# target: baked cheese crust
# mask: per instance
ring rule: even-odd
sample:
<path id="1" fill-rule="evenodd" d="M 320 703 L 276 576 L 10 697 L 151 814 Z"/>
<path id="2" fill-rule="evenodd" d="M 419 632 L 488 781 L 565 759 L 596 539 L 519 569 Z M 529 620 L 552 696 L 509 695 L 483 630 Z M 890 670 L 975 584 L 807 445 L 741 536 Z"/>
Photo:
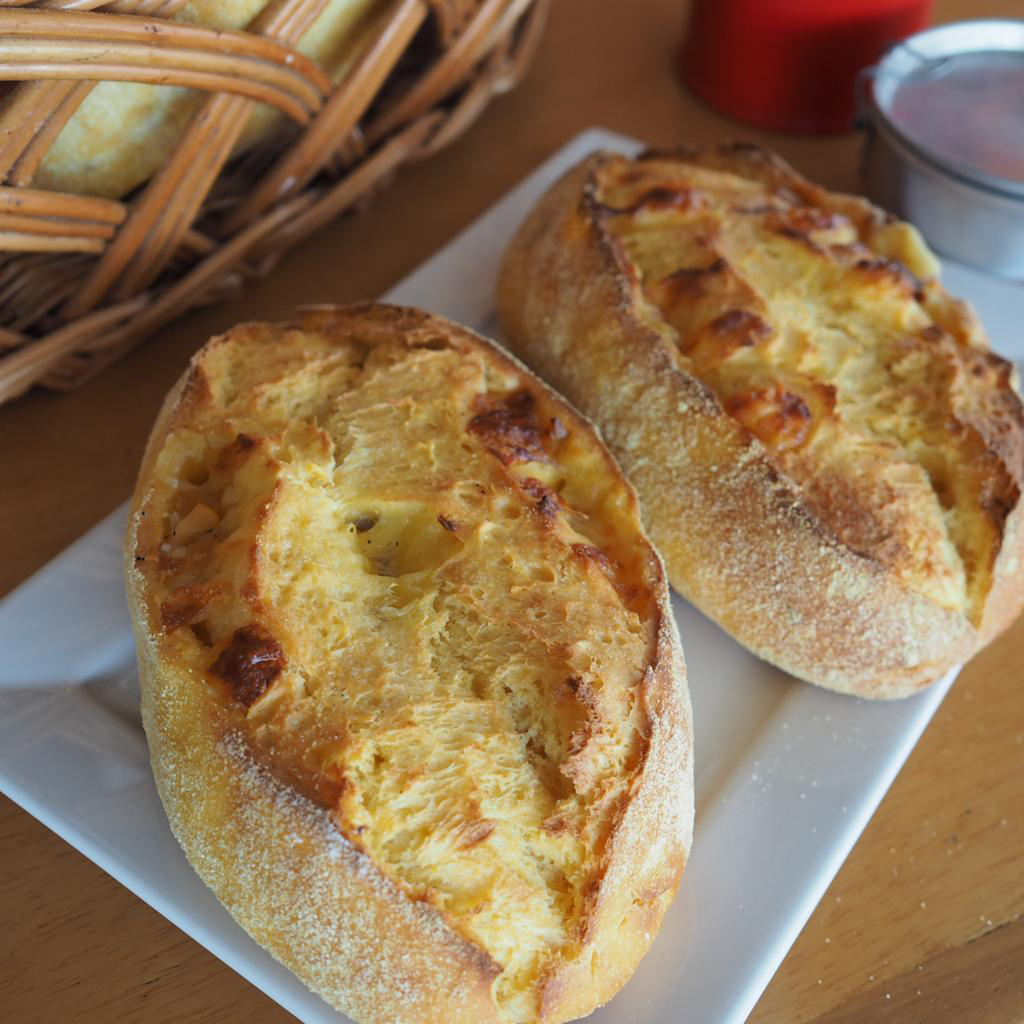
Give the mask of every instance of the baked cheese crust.
<path id="1" fill-rule="evenodd" d="M 1024 420 L 1010 364 L 992 353 L 973 313 L 938 285 L 938 264 L 914 229 L 855 197 L 832 194 L 804 180 L 778 158 L 745 144 L 641 157 L 595 154 L 555 186 L 529 217 L 507 253 L 499 293 L 501 323 L 512 348 L 597 423 L 640 495 L 649 529 L 665 559 L 673 585 L 754 651 L 798 676 L 838 689 L 879 697 L 909 694 L 973 653 L 1011 620 L 1021 606 L 1019 505 L 1024 466 Z"/>
<path id="2" fill-rule="evenodd" d="M 623 985 L 649 944 L 678 883 L 690 843 L 693 809 L 690 717 L 683 662 L 660 562 L 642 530 L 633 493 L 591 428 L 528 372 L 471 331 L 416 311 L 368 305 L 308 311 L 291 325 L 244 324 L 205 346 L 169 399 L 152 435 L 136 491 L 127 550 L 130 602 L 138 638 L 145 722 L 156 778 L 173 829 L 197 871 L 247 930 L 324 998 L 359 1021 L 563 1021 L 587 1013 Z"/>

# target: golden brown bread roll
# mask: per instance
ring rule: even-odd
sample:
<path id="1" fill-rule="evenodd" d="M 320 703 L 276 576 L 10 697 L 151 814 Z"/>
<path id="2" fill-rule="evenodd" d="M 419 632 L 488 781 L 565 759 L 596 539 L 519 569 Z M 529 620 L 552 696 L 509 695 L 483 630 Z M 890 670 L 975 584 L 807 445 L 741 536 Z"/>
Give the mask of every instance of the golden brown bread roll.
<path id="1" fill-rule="evenodd" d="M 651 942 L 679 881 L 692 838 L 693 792 L 690 713 L 682 657 L 660 561 L 642 531 L 634 494 L 588 424 L 540 382 L 490 343 L 448 321 L 410 310 L 369 305 L 304 313 L 293 325 L 243 325 L 206 345 L 168 398 L 150 439 L 133 502 L 126 553 L 129 602 L 137 637 L 144 717 L 156 781 L 173 829 L 197 871 L 246 930 L 322 997 L 361 1023 L 565 1021 L 585 1014 L 617 992 Z"/>
<path id="2" fill-rule="evenodd" d="M 976 652 L 1016 616 L 1024 599 L 1020 492 L 1024 469 L 1024 419 L 1009 364 L 992 353 L 970 308 L 948 296 L 936 280 L 938 265 L 914 229 L 855 197 L 833 194 L 806 181 L 779 159 L 753 146 L 737 144 L 673 154 L 593 155 L 559 181 L 532 211 L 507 251 L 498 292 L 500 322 L 509 346 L 595 422 L 640 495 L 645 520 L 676 588 L 750 649 L 795 675 L 834 689 L 878 698 L 910 694 Z"/>
<path id="3" fill-rule="evenodd" d="M 207 94 L 198 89 L 109 81 L 98 83 L 61 131 L 33 178 L 33 187 L 118 199 L 146 180 L 165 163 L 184 135 Z M 372 17 L 382 7 L 381 0 L 329 0 L 296 48 L 320 63 L 336 82 L 348 70 Z M 191 0 L 171 20 L 225 30 L 242 30 L 262 12 L 269 0 Z M 262 104 L 254 108 L 234 152 L 244 151 L 282 125 L 281 115 Z"/>

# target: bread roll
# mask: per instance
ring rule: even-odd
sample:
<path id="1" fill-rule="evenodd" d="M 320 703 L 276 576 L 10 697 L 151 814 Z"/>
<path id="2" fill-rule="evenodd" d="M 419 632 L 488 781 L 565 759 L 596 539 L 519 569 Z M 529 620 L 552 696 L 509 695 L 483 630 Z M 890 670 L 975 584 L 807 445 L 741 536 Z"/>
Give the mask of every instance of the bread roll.
<path id="1" fill-rule="evenodd" d="M 559 181 L 531 212 L 506 253 L 498 294 L 500 323 L 510 347 L 595 422 L 640 496 L 645 520 L 675 588 L 757 654 L 799 677 L 842 691 L 880 698 L 910 694 L 972 655 L 1010 622 L 1022 606 L 1021 480 L 1024 475 L 1024 423 L 1010 363 L 991 353 L 974 313 L 939 287 L 937 262 L 912 228 L 853 196 L 832 194 L 807 182 L 779 159 L 753 146 L 737 144 L 671 154 L 593 155 Z"/>
<path id="2" fill-rule="evenodd" d="M 108 81 L 97 85 L 63 128 L 33 177 L 33 187 L 116 199 L 122 197 L 161 168 L 185 134 L 207 93 L 197 89 Z M 349 68 L 375 11 L 381 9 L 381 0 L 329 0 L 296 49 L 321 63 L 336 82 Z M 225 30 L 242 30 L 262 12 L 269 0 L 191 0 L 171 20 Z M 237 155 L 282 126 L 283 117 L 263 104 L 255 106 L 235 148 Z"/>
<path id="3" fill-rule="evenodd" d="M 244 324 L 205 346 L 167 400 L 149 442 L 133 503 L 126 554 L 129 601 L 137 638 L 145 724 L 156 781 L 173 830 L 198 873 L 246 930 L 324 999 L 362 1024 L 563 1021 L 584 1015 L 618 991 L 648 947 L 677 886 L 690 845 L 693 810 L 691 727 L 684 666 L 660 561 L 640 525 L 634 494 L 589 425 L 530 374 L 485 340 L 452 323 L 411 310 L 369 305 L 303 313 L 293 325 Z"/>

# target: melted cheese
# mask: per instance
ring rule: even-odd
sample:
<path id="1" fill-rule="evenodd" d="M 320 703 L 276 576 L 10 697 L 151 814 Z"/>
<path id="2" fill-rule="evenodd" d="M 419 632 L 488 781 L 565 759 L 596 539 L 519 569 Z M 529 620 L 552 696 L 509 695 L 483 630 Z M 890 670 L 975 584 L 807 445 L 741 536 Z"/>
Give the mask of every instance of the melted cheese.
<path id="1" fill-rule="evenodd" d="M 565 428 L 550 402 L 513 372 L 496 367 L 481 347 L 460 351 L 430 335 L 384 342 L 295 330 L 270 345 L 254 327 L 208 350 L 203 362 L 204 414 L 199 423 L 187 416 L 167 437 L 155 475 L 167 484 L 150 505 L 164 520 L 162 550 L 139 553 L 154 569 L 167 653 L 193 667 L 277 773 L 332 812 L 340 829 L 415 898 L 431 903 L 501 966 L 494 995 L 508 1020 L 535 1020 L 544 975 L 580 948 L 588 895 L 644 747 L 636 692 L 654 647 L 652 597 L 638 583 L 637 524 L 624 486 L 608 478 L 607 465 L 593 441 Z"/>
<path id="2" fill-rule="evenodd" d="M 910 587 L 942 605 L 978 618 L 989 588 L 1002 525 L 998 509 L 986 509 L 984 498 L 995 489 L 1006 493 L 1006 508 L 1015 501 L 1015 487 L 973 424 L 962 390 L 999 387 L 999 370 L 973 337 L 955 337 L 941 303 L 934 302 L 935 282 L 922 281 L 890 255 L 896 252 L 920 272 L 935 272 L 936 263 L 910 228 L 859 224 L 810 185 L 802 193 L 697 163 L 654 158 L 634 162 L 613 158 L 598 174 L 599 217 L 636 283 L 641 310 L 672 347 L 679 364 L 710 387 L 724 410 L 764 446 L 781 470 L 802 487 L 808 507 L 846 546 L 894 571 Z"/>

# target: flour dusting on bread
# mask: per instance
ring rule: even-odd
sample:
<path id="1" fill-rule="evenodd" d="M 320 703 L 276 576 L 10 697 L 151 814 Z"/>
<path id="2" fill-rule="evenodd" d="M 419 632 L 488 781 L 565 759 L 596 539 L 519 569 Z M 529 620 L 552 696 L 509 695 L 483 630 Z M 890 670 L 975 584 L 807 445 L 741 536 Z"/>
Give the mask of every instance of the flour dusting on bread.
<path id="1" fill-rule="evenodd" d="M 521 225 L 505 257 L 498 289 L 499 320 L 510 347 L 594 420 L 640 494 L 648 527 L 663 556 L 674 586 L 754 651 L 798 676 L 843 691 L 882 698 L 911 694 L 975 652 L 1013 619 L 1023 603 L 1021 493 L 1024 483 L 1024 415 L 1010 364 L 991 352 L 975 315 L 940 287 L 937 262 L 915 230 L 858 198 L 831 193 L 805 180 L 778 158 L 750 145 L 736 144 L 631 157 L 595 153 L 553 186 Z"/>
<path id="2" fill-rule="evenodd" d="M 368 306 L 307 314 L 294 326 L 248 325 L 212 342 L 198 355 L 155 430 L 136 498 L 129 577 L 139 632 L 145 716 L 158 781 L 173 826 L 200 874 L 251 933 L 323 995 L 361 1021 L 436 1019 L 441 1007 L 474 1006 L 481 1021 L 565 1020 L 590 1010 L 622 984 L 655 932 L 680 876 L 692 826 L 692 768 L 683 666 L 659 560 L 642 533 L 634 495 L 588 425 L 522 368 L 469 332 L 414 311 Z"/>

